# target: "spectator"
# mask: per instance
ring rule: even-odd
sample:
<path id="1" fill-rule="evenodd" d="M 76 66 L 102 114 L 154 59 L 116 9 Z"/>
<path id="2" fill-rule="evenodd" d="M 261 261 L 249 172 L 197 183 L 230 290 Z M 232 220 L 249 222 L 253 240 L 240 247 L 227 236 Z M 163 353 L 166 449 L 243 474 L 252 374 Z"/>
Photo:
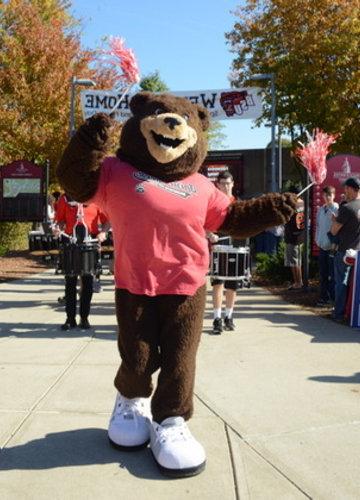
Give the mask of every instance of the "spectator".
<path id="1" fill-rule="evenodd" d="M 285 266 L 291 268 L 293 283 L 289 288 L 289 290 L 297 290 L 302 289 L 303 285 L 302 276 L 302 246 L 305 236 L 304 211 L 304 201 L 299 197 L 298 205 L 295 213 L 291 218 L 288 223 L 285 224 L 284 232 L 285 250 Z M 288 191 L 297 194 L 301 191 L 297 187 L 293 186 Z"/>
<path id="2" fill-rule="evenodd" d="M 283 225 L 275 226 L 265 230 L 265 253 L 270 254 L 276 254 L 278 251 L 280 242 L 284 234 L 284 228 L 285 227 Z"/>
<path id="3" fill-rule="evenodd" d="M 352 177 L 346 180 L 344 184 L 344 191 L 346 203 L 339 207 L 338 215 L 333 217 L 333 221 L 331 227 L 331 234 L 338 237 L 338 249 L 335 255 L 334 260 L 335 290 L 335 305 L 332 318 L 341 323 L 344 319 L 350 270 L 351 268 L 343 261 L 347 249 L 360 250 L 360 180 L 356 178 Z"/>
<path id="4" fill-rule="evenodd" d="M 329 232 L 332 224 L 332 216 L 337 215 L 338 209 L 338 205 L 335 201 L 335 188 L 332 186 L 325 186 L 322 191 L 324 203 L 318 210 L 316 222 L 316 243 L 319 247 L 320 251 L 318 260 L 319 264 L 320 282 L 320 299 L 317 304 L 318 307 L 322 307 L 335 300 L 334 264 L 334 256 L 332 251 L 332 244 L 327 233 Z"/>

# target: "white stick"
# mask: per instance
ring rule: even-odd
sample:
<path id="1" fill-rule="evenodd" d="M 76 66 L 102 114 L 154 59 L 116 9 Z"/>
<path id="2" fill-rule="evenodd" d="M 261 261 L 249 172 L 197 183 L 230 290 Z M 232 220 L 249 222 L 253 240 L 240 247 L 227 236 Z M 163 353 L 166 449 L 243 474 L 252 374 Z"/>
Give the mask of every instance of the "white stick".
<path id="1" fill-rule="evenodd" d="M 115 106 L 110 110 L 109 114 L 113 113 L 114 111 L 119 105 L 126 95 L 130 90 L 133 85 L 134 84 L 130 84 L 125 90 L 118 100 L 116 102 Z"/>
<path id="2" fill-rule="evenodd" d="M 297 196 L 298 197 L 299 197 L 311 187 L 317 183 L 313 182 L 311 183 L 302 190 Z"/>

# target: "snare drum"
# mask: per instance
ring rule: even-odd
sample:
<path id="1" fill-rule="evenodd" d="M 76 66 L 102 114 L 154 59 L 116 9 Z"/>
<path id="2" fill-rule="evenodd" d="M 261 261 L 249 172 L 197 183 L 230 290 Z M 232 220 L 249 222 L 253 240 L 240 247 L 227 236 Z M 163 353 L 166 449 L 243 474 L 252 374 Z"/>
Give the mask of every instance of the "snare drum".
<path id="1" fill-rule="evenodd" d="M 45 256 L 51 254 L 58 254 L 59 250 L 59 240 L 51 234 L 45 234 L 39 231 L 31 231 L 28 235 L 29 246 L 29 250 L 32 255 Z"/>
<path id="2" fill-rule="evenodd" d="M 224 280 L 245 281 L 250 279 L 250 251 L 249 247 L 234 247 L 226 245 L 214 245 L 211 250 L 210 275 L 213 278 Z"/>
<path id="3" fill-rule="evenodd" d="M 59 238 L 51 234 L 48 234 L 47 237 L 47 249 L 50 255 L 58 255 L 60 246 Z"/>
<path id="4" fill-rule="evenodd" d="M 31 254 L 36 255 L 45 255 L 47 252 L 47 235 L 40 231 L 30 231 L 28 234 L 29 250 Z"/>
<path id="5" fill-rule="evenodd" d="M 87 275 L 91 274 L 95 275 L 99 268 L 100 264 L 100 259 L 99 244 L 97 240 L 94 240 L 80 244 L 66 242 L 61 245 L 60 258 L 60 268 L 65 275 Z"/>

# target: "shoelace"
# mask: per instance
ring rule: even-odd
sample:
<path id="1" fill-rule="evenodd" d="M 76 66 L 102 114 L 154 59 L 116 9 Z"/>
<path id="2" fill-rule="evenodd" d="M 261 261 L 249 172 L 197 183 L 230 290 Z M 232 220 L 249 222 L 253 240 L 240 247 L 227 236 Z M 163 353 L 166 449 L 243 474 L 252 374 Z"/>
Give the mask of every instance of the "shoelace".
<path id="1" fill-rule="evenodd" d="M 173 442 L 180 441 L 184 441 L 191 438 L 191 434 L 189 430 L 185 424 L 180 426 L 168 426 L 164 427 L 160 426 L 156 426 L 156 431 L 158 435 L 158 438 L 162 444 L 167 441 Z"/>
<path id="2" fill-rule="evenodd" d="M 125 399 L 120 399 L 117 404 L 116 411 L 116 415 L 121 415 L 127 413 L 137 413 L 143 416 L 147 416 L 146 408 L 144 403 L 141 399 L 137 399 L 129 400 Z"/>

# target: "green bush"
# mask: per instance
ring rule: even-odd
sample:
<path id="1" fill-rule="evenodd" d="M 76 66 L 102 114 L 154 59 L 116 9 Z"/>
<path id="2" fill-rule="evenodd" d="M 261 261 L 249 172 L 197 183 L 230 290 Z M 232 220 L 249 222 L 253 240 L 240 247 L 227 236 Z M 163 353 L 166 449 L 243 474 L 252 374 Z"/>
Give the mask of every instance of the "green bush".
<path id="1" fill-rule="evenodd" d="M 0 247 L 4 248 L 8 250 L 24 250 L 28 248 L 28 233 L 31 229 L 32 223 L 15 223 L 5 222 L 0 224 Z"/>
<path id="2" fill-rule="evenodd" d="M 4 246 L 0 245 L 0 257 L 4 256 L 8 251 L 8 248 Z"/>
<path id="3" fill-rule="evenodd" d="M 263 278 L 268 279 L 274 283 L 279 284 L 289 280 L 291 277 L 291 273 L 290 269 L 284 266 L 284 252 L 285 246 L 282 241 L 279 246 L 279 250 L 276 254 L 272 254 L 260 253 L 256 254 L 256 272 L 259 277 Z"/>
<path id="4" fill-rule="evenodd" d="M 278 253 L 272 254 L 260 253 L 256 254 L 256 272 L 259 277 L 267 279 L 276 284 L 280 284 L 292 279 L 291 271 L 289 267 L 284 267 L 284 258 L 285 246 L 284 242 L 280 242 Z M 315 277 L 318 273 L 318 263 L 316 258 L 309 257 L 309 278 Z"/>

